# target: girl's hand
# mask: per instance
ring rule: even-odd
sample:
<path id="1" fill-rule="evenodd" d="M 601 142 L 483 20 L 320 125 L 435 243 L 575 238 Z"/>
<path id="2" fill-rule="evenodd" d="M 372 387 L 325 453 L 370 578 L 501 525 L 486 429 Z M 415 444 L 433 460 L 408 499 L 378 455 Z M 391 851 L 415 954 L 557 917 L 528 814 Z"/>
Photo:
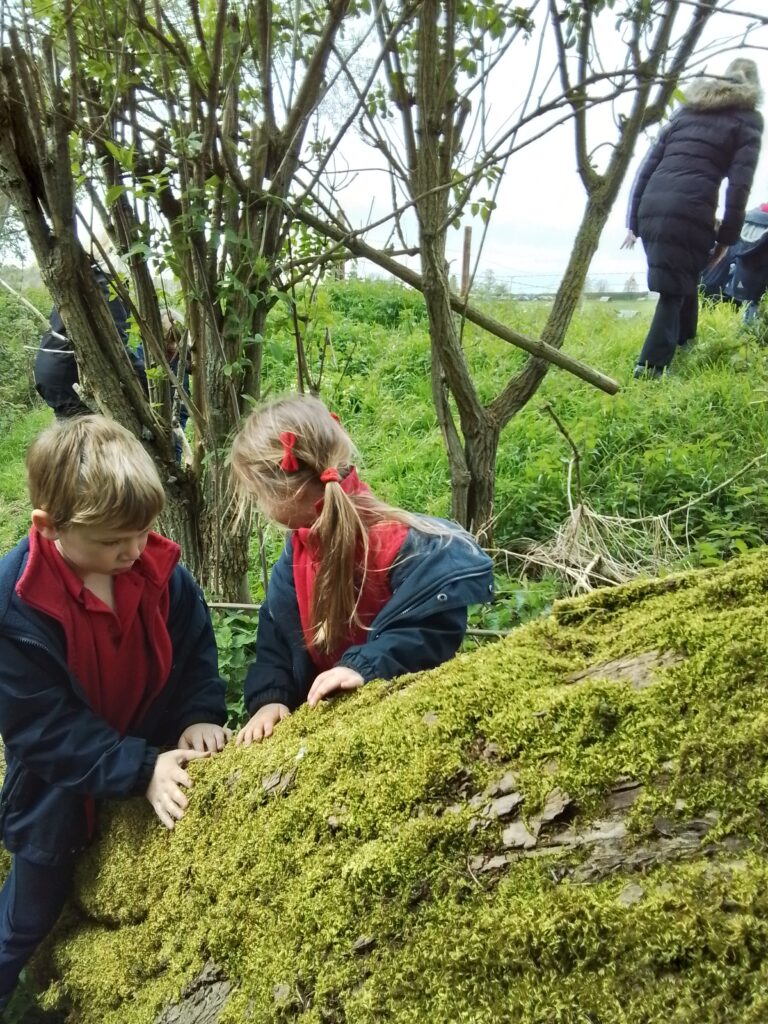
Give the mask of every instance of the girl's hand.
<path id="1" fill-rule="evenodd" d="M 179 749 L 185 750 L 206 751 L 213 753 L 221 751 L 231 737 L 232 731 L 215 724 L 199 723 L 187 727 L 180 737 L 177 745 Z"/>
<path id="2" fill-rule="evenodd" d="M 174 827 L 175 823 L 183 817 L 189 802 L 181 787 L 192 788 L 192 781 L 183 766 L 192 760 L 209 756 L 208 752 L 178 749 L 159 754 L 154 771 L 145 795 L 161 822 L 171 831 Z"/>
<path id="3" fill-rule="evenodd" d="M 621 246 L 621 249 L 633 249 L 635 244 L 637 240 L 637 236 L 630 230 L 629 230 Z"/>
<path id="4" fill-rule="evenodd" d="M 270 703 L 259 709 L 239 732 L 236 739 L 236 745 L 248 746 L 270 736 L 275 726 L 290 715 L 290 709 L 285 705 L 278 703 Z"/>
<path id="5" fill-rule="evenodd" d="M 310 689 L 307 700 L 310 707 L 314 707 L 322 700 L 339 690 L 344 691 L 358 688 L 364 684 L 364 679 L 360 674 L 353 670 L 344 666 L 338 666 L 321 673 L 316 677 Z"/>

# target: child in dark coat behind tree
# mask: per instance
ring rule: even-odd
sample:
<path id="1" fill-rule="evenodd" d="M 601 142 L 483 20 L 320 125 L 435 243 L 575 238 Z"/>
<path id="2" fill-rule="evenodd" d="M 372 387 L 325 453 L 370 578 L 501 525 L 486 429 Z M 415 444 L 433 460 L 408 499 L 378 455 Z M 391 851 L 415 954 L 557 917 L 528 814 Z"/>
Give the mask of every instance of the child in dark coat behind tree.
<path id="1" fill-rule="evenodd" d="M 270 736 L 275 726 L 305 701 L 314 707 L 319 701 L 368 682 L 431 668 L 454 656 L 466 631 L 468 605 L 490 600 L 493 592 L 492 563 L 470 536 L 453 524 L 408 513 L 381 502 L 356 475 L 353 442 L 324 404 L 313 397 L 296 396 L 277 400 L 253 412 L 235 440 L 232 452 L 233 475 L 241 498 L 257 503 L 266 516 L 292 531 L 271 576 L 267 596 L 259 617 L 256 657 L 245 682 L 245 702 L 251 717 L 236 741 L 246 745 Z"/>
<path id="2" fill-rule="evenodd" d="M 185 814 L 191 782 L 185 763 L 220 750 L 227 741 L 224 681 L 219 677 L 215 642 L 208 612 L 199 588 L 179 564 L 179 546 L 150 530 L 164 503 L 163 489 L 152 460 L 135 437 L 115 423 L 98 415 L 64 420 L 41 435 L 31 446 L 26 463 L 33 509 L 31 534 L 0 562 L 0 731 L 5 747 L 6 771 L 0 798 L 0 827 L 4 844 L 13 855 L 12 867 L 0 894 L 0 1008 L 8 1001 L 24 964 L 57 919 L 68 890 L 76 855 L 92 835 L 95 799 L 146 796 L 161 822 L 170 829 Z"/>

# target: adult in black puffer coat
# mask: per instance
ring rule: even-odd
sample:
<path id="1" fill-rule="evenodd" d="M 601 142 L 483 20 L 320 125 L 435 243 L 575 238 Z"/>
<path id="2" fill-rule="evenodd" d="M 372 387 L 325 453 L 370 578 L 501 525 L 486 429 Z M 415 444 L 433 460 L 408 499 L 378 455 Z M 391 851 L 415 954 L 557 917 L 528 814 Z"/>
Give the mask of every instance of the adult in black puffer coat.
<path id="1" fill-rule="evenodd" d="M 760 149 L 763 124 L 762 116 L 756 109 L 762 99 L 756 63 L 740 57 L 731 63 L 722 78 L 700 79 L 688 87 L 686 103 L 671 119 L 640 168 L 630 200 L 629 233 L 623 246 L 632 248 L 636 236 L 641 238 L 648 258 L 648 289 L 660 293 L 657 307 L 634 374 L 660 376 L 673 358 L 677 347 L 693 337 L 696 333 L 699 277 L 708 262 L 720 259 L 739 236 Z M 721 182 L 728 177 L 724 214 L 718 230 L 715 222 Z"/>

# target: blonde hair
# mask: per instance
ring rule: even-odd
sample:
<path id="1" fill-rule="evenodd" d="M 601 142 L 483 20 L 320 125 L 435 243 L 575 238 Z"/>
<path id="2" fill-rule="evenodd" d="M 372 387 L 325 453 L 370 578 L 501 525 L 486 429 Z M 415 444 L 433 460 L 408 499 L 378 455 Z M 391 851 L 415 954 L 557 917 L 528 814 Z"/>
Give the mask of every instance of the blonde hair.
<path id="1" fill-rule="evenodd" d="M 26 461 L 29 492 L 33 507 L 45 511 L 59 530 L 74 525 L 105 526 L 119 530 L 140 530 L 149 525 L 163 509 L 165 499 L 162 484 L 152 459 L 135 436 L 114 421 L 100 415 L 89 415 L 58 422 L 39 435 L 29 448 Z"/>
<path id="2" fill-rule="evenodd" d="M 342 489 L 341 482 L 353 468 L 355 449 L 350 437 L 321 401 L 313 397 L 296 395 L 276 399 L 254 410 L 233 441 L 231 460 L 234 487 L 241 513 L 253 501 L 268 512 L 270 507 L 296 500 L 309 485 L 320 482 L 320 474 L 329 469 L 338 471 L 340 481 L 330 480 L 325 483 L 322 508 L 311 529 L 311 537 L 320 557 L 311 600 L 312 635 L 315 646 L 327 653 L 335 652 L 353 626 L 360 625 L 357 610 L 365 579 L 370 530 L 373 525 L 395 522 L 430 533 L 434 532 L 424 520 L 385 503 L 369 492 L 348 494 Z M 279 468 L 286 451 L 280 435 L 287 432 L 295 434 L 293 450 L 299 468 L 290 471 Z"/>

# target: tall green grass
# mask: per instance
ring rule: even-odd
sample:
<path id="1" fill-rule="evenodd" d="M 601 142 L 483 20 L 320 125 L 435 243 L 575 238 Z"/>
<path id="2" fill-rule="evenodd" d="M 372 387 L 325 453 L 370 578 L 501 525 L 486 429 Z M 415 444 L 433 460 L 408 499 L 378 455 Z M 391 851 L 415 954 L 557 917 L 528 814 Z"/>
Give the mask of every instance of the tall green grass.
<path id="1" fill-rule="evenodd" d="M 497 544 L 510 547 L 521 538 L 547 539 L 569 511 L 566 481 L 570 448 L 543 407 L 550 403 L 575 441 L 581 456 L 582 495 L 599 513 L 632 517 L 661 514 L 715 488 L 766 451 L 765 407 L 768 400 L 768 359 L 752 333 L 743 330 L 738 312 L 727 305 L 703 307 L 698 340 L 691 351 L 679 351 L 669 376 L 659 381 L 635 381 L 631 375 L 653 311 L 653 302 L 584 303 L 571 325 L 564 349 L 619 381 L 623 390 L 611 398 L 559 369 L 552 369 L 534 398 L 503 432 L 497 463 Z M 428 332 L 421 298 L 396 284 L 349 282 L 328 287 L 313 307 L 315 337 L 328 326 L 333 343 L 333 359 L 327 360 L 322 395 L 340 415 L 359 446 L 366 480 L 388 500 L 415 510 L 446 515 L 451 507 L 448 466 L 431 402 Z M 768 466 L 762 462 L 673 524 L 693 541 L 693 561 L 711 561 L 763 543 L 768 529 Z M 524 353 L 467 325 L 463 343 L 483 401 L 490 400 L 524 361 Z M 274 392 L 293 387 L 293 342 L 278 330 L 273 336 L 265 370 Z M 546 303 L 493 302 L 493 315 L 526 333 L 537 335 L 547 317 Z"/>
<path id="2" fill-rule="evenodd" d="M 30 521 L 30 505 L 26 487 L 24 464 L 26 449 L 31 441 L 52 419 L 52 413 L 47 408 L 38 407 L 14 416 L 13 421 L 0 422 L 4 429 L 0 431 L 0 554 L 4 554 L 26 534 Z"/>
<path id="3" fill-rule="evenodd" d="M 546 540 L 568 513 L 566 482 L 570 449 L 543 407 L 549 402 L 565 425 L 581 454 L 582 496 L 601 514 L 629 516 L 660 514 L 716 487 L 767 451 L 768 356 L 751 331 L 743 331 L 738 312 L 722 305 L 702 309 L 698 341 L 691 351 L 678 353 L 670 376 L 660 381 L 634 381 L 631 373 L 653 310 L 653 302 L 584 303 L 573 321 L 564 349 L 619 381 L 623 390 L 611 398 L 557 368 L 550 371 L 538 393 L 502 434 L 497 467 L 497 545 L 510 548 L 522 538 Z M 447 461 L 431 401 L 429 340 L 422 298 L 397 284 L 354 281 L 325 286 L 308 309 L 307 348 L 315 370 L 327 328 L 331 344 L 326 353 L 321 395 L 340 415 L 360 449 L 360 469 L 375 490 L 392 503 L 436 515 L 450 514 L 450 487 Z M 768 530 L 768 459 L 693 509 L 675 528 L 688 531 L 693 544 L 692 561 L 709 562 L 764 543 Z M 28 514 L 23 475 L 23 454 L 29 440 L 50 417 L 44 409 L 14 414 L 0 438 L 0 543 L 5 551 L 26 529 Z M 463 343 L 483 400 L 488 401 L 524 361 L 522 352 L 467 325 Z M 265 390 L 271 395 L 295 388 L 295 345 L 285 313 L 275 312 L 265 346 Z M 494 315 L 522 332 L 537 335 L 547 315 L 546 303 L 494 301 L 490 308 Z M 273 536 L 271 548 L 279 549 L 279 537 Z M 621 311 L 637 313 L 627 320 Z"/>

